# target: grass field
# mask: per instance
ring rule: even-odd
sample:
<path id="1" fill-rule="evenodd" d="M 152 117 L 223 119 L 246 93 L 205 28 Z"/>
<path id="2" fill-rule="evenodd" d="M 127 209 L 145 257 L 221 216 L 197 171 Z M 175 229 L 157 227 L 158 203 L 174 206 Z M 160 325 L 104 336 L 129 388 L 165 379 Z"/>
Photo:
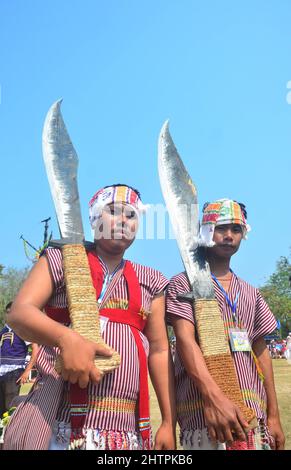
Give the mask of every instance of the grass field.
<path id="1" fill-rule="evenodd" d="M 286 449 L 291 450 L 291 364 L 288 364 L 286 360 L 275 359 L 277 360 L 273 360 L 273 364 L 275 379 L 275 383 L 277 394 L 280 411 L 281 420 L 286 439 Z M 150 385 L 151 419 L 154 432 L 157 430 L 160 422 L 160 413 L 155 394 L 151 384 Z M 26 384 L 21 389 L 21 394 L 27 394 L 31 386 L 30 384 Z M 179 441 L 178 437 L 179 431 L 177 428 L 177 444 Z M 178 444 L 178 449 L 181 448 Z"/>
<path id="2" fill-rule="evenodd" d="M 291 450 L 291 364 L 288 364 L 286 360 L 280 359 L 274 359 L 273 364 L 276 390 L 278 399 L 281 421 L 286 439 L 285 449 Z M 155 432 L 159 425 L 160 421 L 160 414 L 157 402 L 153 388 L 150 385 L 151 409 L 151 419 L 154 432 Z M 179 442 L 178 435 L 179 431 L 177 428 L 177 445 Z"/>
<path id="3" fill-rule="evenodd" d="M 280 411 L 280 415 L 281 421 L 285 435 L 286 441 L 285 448 L 291 451 L 291 363 L 288 364 L 286 360 L 280 359 L 273 360 L 273 364 L 275 379 L 275 383 L 279 406 Z"/>

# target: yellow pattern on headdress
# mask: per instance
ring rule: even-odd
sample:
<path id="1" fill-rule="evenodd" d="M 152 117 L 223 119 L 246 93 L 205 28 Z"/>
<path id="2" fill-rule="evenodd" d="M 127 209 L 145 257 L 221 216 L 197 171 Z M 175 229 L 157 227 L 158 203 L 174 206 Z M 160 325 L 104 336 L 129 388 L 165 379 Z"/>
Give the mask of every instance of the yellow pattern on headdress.
<path id="1" fill-rule="evenodd" d="M 117 187 L 116 188 L 116 198 L 115 198 L 117 202 L 126 202 L 126 193 L 128 188 L 125 186 L 119 186 Z"/>

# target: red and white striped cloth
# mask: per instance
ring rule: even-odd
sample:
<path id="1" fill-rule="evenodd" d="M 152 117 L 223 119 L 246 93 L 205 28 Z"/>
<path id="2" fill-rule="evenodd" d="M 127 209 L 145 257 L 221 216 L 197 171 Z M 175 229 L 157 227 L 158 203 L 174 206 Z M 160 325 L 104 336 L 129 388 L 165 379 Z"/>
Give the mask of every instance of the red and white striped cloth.
<path id="1" fill-rule="evenodd" d="M 114 449 L 135 448 L 141 440 L 138 431 L 138 423 L 137 403 L 139 392 L 139 361 L 137 347 L 129 325 L 111 322 L 107 322 L 103 334 L 105 342 L 120 353 L 121 359 L 121 364 L 119 368 L 104 377 L 99 385 L 89 384 L 88 392 L 89 408 L 84 427 L 92 432 L 95 440 L 96 448 Z M 55 373 L 54 368 L 57 348 L 41 347 L 39 352 L 36 366 L 40 374 L 34 391 L 28 399 L 26 405 L 26 412 L 35 413 L 38 403 L 38 394 L 47 390 L 47 405 L 42 403 L 40 412 L 45 415 L 56 411 L 56 420 L 54 424 L 58 437 L 59 442 L 65 441 L 70 421 L 70 407 L 68 385 Z M 157 270 L 131 262 L 138 279 L 141 289 L 142 312 L 145 316 L 150 314 L 152 299 L 166 288 L 169 281 Z M 51 307 L 66 308 L 67 304 L 61 250 L 49 248 L 46 253 L 55 288 L 49 303 Z M 122 274 L 106 302 L 104 308 L 112 302 L 124 306 L 128 300 L 127 284 Z M 56 380 L 61 383 L 61 399 L 52 397 L 48 386 L 50 380 Z M 139 331 L 147 355 L 149 346 L 146 336 Z M 99 257 L 104 275 L 109 272 L 106 266 Z M 21 434 L 26 431 L 20 427 L 17 432 L 21 441 Z M 37 435 L 42 432 L 36 421 Z M 33 437 L 28 447 L 34 449 Z"/>
<path id="2" fill-rule="evenodd" d="M 228 292 L 229 297 L 232 303 L 240 290 L 236 313 L 239 326 L 247 330 L 251 344 L 259 338 L 274 331 L 277 324 L 274 316 L 258 290 L 233 274 Z M 184 368 L 178 352 L 176 352 L 175 361 L 175 367 L 178 421 L 181 429 L 181 441 L 185 440 L 185 435 L 189 436 L 189 431 L 202 430 L 206 427 L 202 406 L 202 398 L 198 389 L 188 375 Z M 263 383 L 260 378 L 251 352 L 234 352 L 233 357 L 236 370 L 245 403 L 255 411 L 260 424 L 266 424 L 266 395 Z M 167 291 L 166 299 L 167 321 L 171 324 L 172 317 L 181 317 L 194 324 L 193 309 L 191 304 L 186 301 L 177 301 L 177 295 L 190 291 L 189 281 L 185 273 L 180 273 L 171 279 Z M 216 298 L 220 308 L 226 331 L 234 326 L 231 309 L 217 284 L 213 281 Z M 215 333 L 212 340 L 215 341 Z"/>

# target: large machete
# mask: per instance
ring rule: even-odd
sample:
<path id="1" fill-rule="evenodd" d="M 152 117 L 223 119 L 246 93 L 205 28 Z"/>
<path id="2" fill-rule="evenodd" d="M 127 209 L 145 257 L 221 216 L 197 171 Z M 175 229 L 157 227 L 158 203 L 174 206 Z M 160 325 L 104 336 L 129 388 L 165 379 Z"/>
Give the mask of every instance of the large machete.
<path id="1" fill-rule="evenodd" d="M 99 314 L 96 299 L 96 294 L 93 286 L 85 247 L 92 248 L 93 244 L 89 242 L 85 243 L 77 183 L 77 177 L 78 157 L 68 133 L 60 111 L 61 99 L 52 105 L 47 114 L 44 125 L 42 138 L 44 162 L 53 199 L 60 231 L 61 240 L 50 241 L 50 246 L 62 248 L 64 272 L 69 310 L 72 328 L 87 339 L 106 346 L 100 332 Z M 104 373 L 113 371 L 120 363 L 120 355 L 115 351 L 111 357 L 96 356 L 95 366 Z M 55 365 L 59 373 L 61 368 L 60 358 Z"/>
<path id="2" fill-rule="evenodd" d="M 192 301 L 194 309 L 194 317 L 199 339 L 199 343 L 207 366 L 210 373 L 218 385 L 228 398 L 238 405 L 249 424 L 249 429 L 255 428 L 257 424 L 254 411 L 245 405 L 239 384 L 225 331 L 224 325 L 215 295 L 208 263 L 205 257 L 205 249 L 198 244 L 199 224 L 199 218 L 197 192 L 193 182 L 186 169 L 176 149 L 170 134 L 168 122 L 163 125 L 159 138 L 158 162 L 161 187 L 187 276 L 192 290 L 179 298 Z"/>

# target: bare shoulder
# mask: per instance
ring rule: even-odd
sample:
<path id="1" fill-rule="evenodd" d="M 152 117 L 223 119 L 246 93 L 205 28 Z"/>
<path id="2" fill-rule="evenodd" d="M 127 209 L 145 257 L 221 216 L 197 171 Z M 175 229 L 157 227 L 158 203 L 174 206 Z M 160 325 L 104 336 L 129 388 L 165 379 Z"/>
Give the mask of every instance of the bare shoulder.
<path id="1" fill-rule="evenodd" d="M 30 303 L 38 307 L 43 307 L 52 294 L 53 290 L 53 283 L 52 278 L 50 272 L 48 261 L 44 255 L 38 261 L 33 267 L 28 276 L 24 282 L 15 300 L 16 302 L 25 303 Z"/>

